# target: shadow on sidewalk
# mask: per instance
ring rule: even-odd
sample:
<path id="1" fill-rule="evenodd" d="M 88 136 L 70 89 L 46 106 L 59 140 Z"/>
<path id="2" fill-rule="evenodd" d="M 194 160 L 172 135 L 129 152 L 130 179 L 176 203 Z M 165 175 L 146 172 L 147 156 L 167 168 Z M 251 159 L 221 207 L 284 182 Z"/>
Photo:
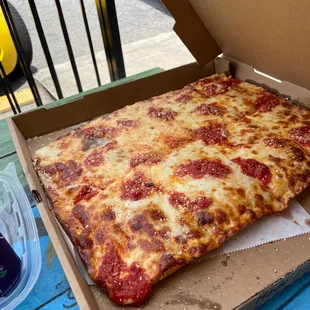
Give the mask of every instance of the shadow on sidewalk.
<path id="1" fill-rule="evenodd" d="M 26 78 L 23 76 L 16 78 L 15 77 L 13 78 L 8 77 L 8 79 L 12 88 L 14 92 L 25 87 L 28 87 L 28 84 Z M 35 67 L 33 66 L 32 65 L 30 69 L 33 75 L 35 73 L 39 70 Z M 2 87 L 0 85 L 0 96 L 3 96 L 4 94 Z"/>

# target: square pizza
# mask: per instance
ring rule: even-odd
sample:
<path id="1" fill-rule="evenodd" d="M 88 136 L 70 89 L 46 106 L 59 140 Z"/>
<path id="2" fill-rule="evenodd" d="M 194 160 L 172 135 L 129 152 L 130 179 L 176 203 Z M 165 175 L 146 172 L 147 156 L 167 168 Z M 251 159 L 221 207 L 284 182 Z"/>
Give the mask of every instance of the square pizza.
<path id="1" fill-rule="evenodd" d="M 105 290 L 110 299 L 118 304 L 141 305 L 147 298 L 153 285 L 176 270 L 219 246 L 226 240 L 264 215 L 279 212 L 287 208 L 289 201 L 310 184 L 310 111 L 262 88 L 219 73 L 188 85 L 181 89 L 139 102 L 93 120 L 77 128 L 37 151 L 33 162 L 48 196 L 55 215 L 81 256 L 92 280 Z"/>

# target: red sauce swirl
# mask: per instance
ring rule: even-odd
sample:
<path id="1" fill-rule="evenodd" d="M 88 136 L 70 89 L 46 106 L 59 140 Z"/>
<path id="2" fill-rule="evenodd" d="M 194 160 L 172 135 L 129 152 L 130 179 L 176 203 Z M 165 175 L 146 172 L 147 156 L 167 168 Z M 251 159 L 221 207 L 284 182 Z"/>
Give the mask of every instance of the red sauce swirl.
<path id="1" fill-rule="evenodd" d="M 228 134 L 226 130 L 225 125 L 217 123 L 213 123 L 206 127 L 201 127 L 196 130 L 195 130 L 194 134 L 196 138 L 203 141 L 206 145 L 219 144 L 223 144 L 228 141 L 227 140 L 227 136 Z"/>
<path id="2" fill-rule="evenodd" d="M 85 162 L 85 166 L 89 166 L 96 167 L 100 166 L 103 162 L 104 161 L 104 157 L 102 153 L 102 151 L 98 150 L 94 150 L 91 154 L 86 157 L 84 164 Z"/>
<path id="3" fill-rule="evenodd" d="M 293 138 L 294 142 L 302 146 L 309 147 L 310 147 L 310 126 L 302 126 L 304 127 L 295 128 L 291 130 L 290 129 L 289 135 Z"/>
<path id="4" fill-rule="evenodd" d="M 241 169 L 241 172 L 245 174 L 246 175 L 257 178 L 263 185 L 266 185 L 271 182 L 272 176 L 269 167 L 262 163 L 261 163 L 254 159 L 246 159 L 236 158 L 232 160 L 239 165 Z"/>
<path id="5" fill-rule="evenodd" d="M 121 196 L 120 196 L 122 200 L 133 200 L 133 201 L 142 199 L 148 197 L 151 193 L 155 185 L 151 182 L 145 178 L 143 174 L 136 174 L 133 178 L 125 181 L 121 184 Z"/>
<path id="6" fill-rule="evenodd" d="M 213 104 L 202 104 L 198 106 L 195 110 L 196 111 L 200 113 L 202 115 L 218 115 L 220 116 L 224 114 L 225 110 L 226 109 L 222 107 L 217 105 L 216 103 L 211 103 Z"/>
<path id="7" fill-rule="evenodd" d="M 222 178 L 226 176 L 227 174 L 231 172 L 231 170 L 229 166 L 223 164 L 219 161 L 218 160 L 214 160 L 202 159 L 203 160 L 198 160 L 192 161 L 186 164 L 182 164 L 178 166 L 175 172 L 175 175 L 181 177 L 188 175 L 195 179 L 199 179 L 204 177 L 206 175 L 212 176 L 213 177 Z"/>
<path id="8" fill-rule="evenodd" d="M 259 112 L 267 112 L 271 111 L 274 107 L 278 105 L 280 102 L 279 98 L 274 94 L 266 92 L 265 94 L 258 98 L 257 99 L 254 103 L 254 104 Z"/>
<path id="9" fill-rule="evenodd" d="M 150 107 L 149 110 L 148 114 L 152 117 L 155 117 L 159 119 L 167 121 L 174 120 L 175 117 L 178 113 L 174 111 L 162 108 Z"/>
<path id="10" fill-rule="evenodd" d="M 143 164 L 150 165 L 155 164 L 161 161 L 162 157 L 162 154 L 152 152 L 154 153 L 148 153 L 140 154 L 132 158 L 130 162 L 130 166 L 133 168 L 138 166 L 139 165 Z"/>
<path id="11" fill-rule="evenodd" d="M 82 200 L 88 200 L 92 198 L 93 197 L 98 194 L 98 191 L 93 191 L 89 186 L 85 185 L 83 186 L 82 186 L 80 190 L 77 195 L 78 196 L 75 196 L 73 200 L 74 204 L 76 204 Z"/>
<path id="12" fill-rule="evenodd" d="M 149 294 L 151 287 L 151 285 L 143 269 L 133 262 L 130 266 L 125 265 L 121 259 L 116 249 L 112 243 L 108 243 L 106 246 L 99 271 L 98 282 L 104 287 L 109 287 L 108 293 L 111 300 L 118 304 L 125 304 L 128 299 L 132 300 L 134 306 L 140 306 L 145 300 Z"/>

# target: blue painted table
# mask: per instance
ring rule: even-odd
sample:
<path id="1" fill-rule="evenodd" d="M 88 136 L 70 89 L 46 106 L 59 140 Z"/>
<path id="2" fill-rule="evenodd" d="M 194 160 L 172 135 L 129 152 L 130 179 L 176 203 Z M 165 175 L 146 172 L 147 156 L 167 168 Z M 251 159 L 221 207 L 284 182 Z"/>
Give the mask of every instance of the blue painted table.
<path id="1" fill-rule="evenodd" d="M 2 120 L 0 124 L 0 171 L 11 161 L 15 162 L 17 169 L 17 173 L 31 202 L 33 212 L 35 217 L 40 239 L 42 259 L 42 267 L 40 275 L 33 289 L 29 295 L 15 310 L 50 309 L 56 310 L 65 309 L 70 309 L 74 310 L 79 308 L 51 242 L 32 197 L 13 145 L 6 123 Z M 260 307 L 259 310 L 272 310 L 276 309 L 287 310 L 291 309 L 298 310 L 310 310 L 310 274 L 309 272 L 290 286 Z M 137 78 L 156 73 L 162 70 L 156 68 L 128 79 Z"/>

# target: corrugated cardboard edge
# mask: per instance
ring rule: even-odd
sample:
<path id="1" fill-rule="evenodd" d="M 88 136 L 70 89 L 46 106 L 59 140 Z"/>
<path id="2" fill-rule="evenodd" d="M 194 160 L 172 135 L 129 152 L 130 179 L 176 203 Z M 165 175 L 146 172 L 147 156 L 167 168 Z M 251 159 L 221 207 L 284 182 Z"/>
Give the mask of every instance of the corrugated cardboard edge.
<path id="1" fill-rule="evenodd" d="M 32 164 L 30 157 L 28 146 L 21 133 L 15 124 L 12 119 L 7 119 L 8 126 L 10 130 L 15 147 L 30 188 L 38 191 L 43 201 L 37 205 L 38 208 L 43 221 L 48 230 L 49 236 L 54 246 L 55 250 L 67 277 L 68 278 L 76 299 L 81 309 L 90 310 L 98 309 L 98 306 L 88 285 L 83 278 L 76 265 L 72 257 L 71 253 L 64 240 L 60 230 L 50 229 L 52 227 L 57 224 L 51 212 L 43 205 L 48 206 L 47 199 L 39 182 Z"/>

